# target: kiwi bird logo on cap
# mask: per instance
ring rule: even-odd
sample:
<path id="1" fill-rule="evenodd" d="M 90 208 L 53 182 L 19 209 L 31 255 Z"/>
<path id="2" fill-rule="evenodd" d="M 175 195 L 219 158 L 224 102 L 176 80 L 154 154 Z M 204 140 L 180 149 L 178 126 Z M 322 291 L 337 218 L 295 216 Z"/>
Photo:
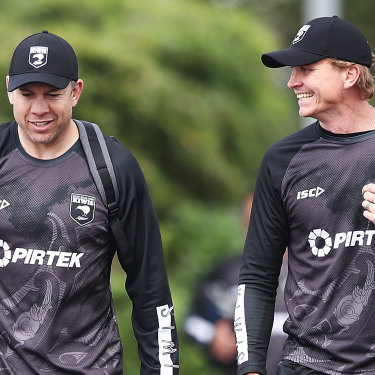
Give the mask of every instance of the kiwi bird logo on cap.
<path id="1" fill-rule="evenodd" d="M 48 47 L 40 46 L 32 46 L 31 48 L 30 46 L 29 59 L 29 64 L 33 66 L 35 68 L 39 68 L 47 64 L 48 51 Z"/>
<path id="2" fill-rule="evenodd" d="M 292 44 L 295 44 L 302 40 L 308 30 L 311 26 L 312 25 L 304 25 L 298 32 L 293 41 Z"/>

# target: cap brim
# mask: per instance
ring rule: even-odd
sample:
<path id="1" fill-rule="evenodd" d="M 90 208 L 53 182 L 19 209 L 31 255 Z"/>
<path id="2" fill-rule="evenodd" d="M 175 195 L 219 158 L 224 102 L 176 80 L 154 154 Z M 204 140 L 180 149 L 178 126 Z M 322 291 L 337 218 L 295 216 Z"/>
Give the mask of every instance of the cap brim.
<path id="1" fill-rule="evenodd" d="M 318 55 L 293 48 L 288 48 L 288 49 L 276 51 L 264 54 L 260 57 L 264 65 L 271 68 L 277 68 L 285 66 L 297 66 L 308 65 L 321 60 L 327 56 Z"/>
<path id="2" fill-rule="evenodd" d="M 26 73 L 22 74 L 14 75 L 9 76 L 8 93 L 18 88 L 23 85 L 30 83 L 39 82 L 44 83 L 59 89 L 63 89 L 67 87 L 71 79 L 47 73 Z"/>

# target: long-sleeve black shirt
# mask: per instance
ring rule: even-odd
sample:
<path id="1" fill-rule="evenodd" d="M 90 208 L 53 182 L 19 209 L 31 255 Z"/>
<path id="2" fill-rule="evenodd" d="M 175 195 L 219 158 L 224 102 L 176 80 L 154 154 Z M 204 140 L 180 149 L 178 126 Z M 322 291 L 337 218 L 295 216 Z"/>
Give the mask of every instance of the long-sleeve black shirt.
<path id="1" fill-rule="evenodd" d="M 375 323 L 375 283 L 374 276 L 375 254 L 375 226 L 363 217 L 362 198 L 361 190 L 364 185 L 375 180 L 375 160 L 372 156 L 375 149 L 375 132 L 346 135 L 335 135 L 324 131 L 317 122 L 274 144 L 267 152 L 261 165 L 255 191 L 251 219 L 244 251 L 244 261 L 240 274 L 238 299 L 235 324 L 238 348 L 239 375 L 254 372 L 265 374 L 265 358 L 272 325 L 274 304 L 278 276 L 284 252 L 288 249 L 288 276 L 285 288 L 285 300 L 289 316 L 284 325 L 288 337 L 284 346 L 283 357 L 321 372 L 329 374 L 375 374 L 375 338 L 373 334 Z"/>
<path id="2" fill-rule="evenodd" d="M 25 153 L 20 143 L 15 122 L 0 125 L 0 363 L 0 367 L 8 374 L 122 374 L 122 348 L 110 288 L 110 269 L 115 250 L 110 241 L 108 215 L 89 170 L 80 141 L 60 157 L 50 160 L 39 160 Z M 158 222 L 141 169 L 132 154 L 115 138 L 106 137 L 120 191 L 120 221 L 132 250 L 133 262 L 125 267 L 123 248 L 118 250 L 119 259 L 126 272 L 126 288 L 133 304 L 132 324 L 138 343 L 142 375 L 173 375 L 178 373 L 177 339 L 171 298 L 164 261 Z"/>

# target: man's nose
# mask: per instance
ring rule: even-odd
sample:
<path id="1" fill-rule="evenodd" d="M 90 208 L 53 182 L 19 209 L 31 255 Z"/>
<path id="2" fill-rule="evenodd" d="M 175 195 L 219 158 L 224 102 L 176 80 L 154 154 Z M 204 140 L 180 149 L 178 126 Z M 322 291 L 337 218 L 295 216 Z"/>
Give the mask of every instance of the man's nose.
<path id="1" fill-rule="evenodd" d="M 41 96 L 36 96 L 32 104 L 32 108 L 31 109 L 32 113 L 39 115 L 41 115 L 47 112 L 48 112 L 49 109 L 48 104 L 45 99 Z"/>
<path id="2" fill-rule="evenodd" d="M 300 85 L 301 83 L 298 72 L 297 72 L 296 68 L 293 68 L 293 69 L 288 82 L 287 84 L 288 88 L 294 88 Z"/>

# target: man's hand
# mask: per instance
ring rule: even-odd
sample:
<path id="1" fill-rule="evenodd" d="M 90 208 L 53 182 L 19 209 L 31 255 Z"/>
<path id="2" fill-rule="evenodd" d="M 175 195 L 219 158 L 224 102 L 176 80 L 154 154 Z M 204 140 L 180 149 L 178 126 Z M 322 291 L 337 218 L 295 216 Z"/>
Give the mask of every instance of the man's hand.
<path id="1" fill-rule="evenodd" d="M 362 203 L 362 207 L 364 208 L 363 216 L 365 217 L 373 223 L 375 224 L 375 186 L 374 182 L 369 184 L 365 185 L 362 190 L 363 199 Z"/>
<path id="2" fill-rule="evenodd" d="M 217 321 L 215 325 L 215 331 L 213 339 L 210 344 L 210 351 L 212 356 L 217 360 L 222 363 L 231 363 L 235 361 L 237 353 L 236 348 L 236 343 L 235 336 L 233 328 L 233 320 L 220 319 L 222 320 Z"/>

